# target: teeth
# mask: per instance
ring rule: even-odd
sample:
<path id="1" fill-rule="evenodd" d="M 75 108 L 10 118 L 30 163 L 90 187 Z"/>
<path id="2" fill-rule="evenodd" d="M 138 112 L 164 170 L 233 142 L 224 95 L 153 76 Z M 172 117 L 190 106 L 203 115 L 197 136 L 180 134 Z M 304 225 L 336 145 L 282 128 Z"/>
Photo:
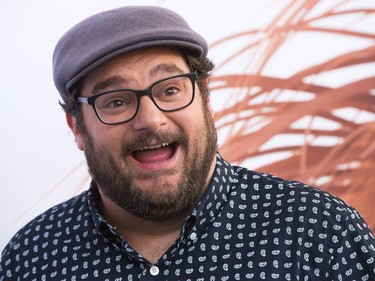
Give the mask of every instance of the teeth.
<path id="1" fill-rule="evenodd" d="M 142 151 L 151 149 L 155 149 L 163 147 L 170 145 L 170 143 L 164 143 L 156 145 L 140 148 L 139 150 Z"/>

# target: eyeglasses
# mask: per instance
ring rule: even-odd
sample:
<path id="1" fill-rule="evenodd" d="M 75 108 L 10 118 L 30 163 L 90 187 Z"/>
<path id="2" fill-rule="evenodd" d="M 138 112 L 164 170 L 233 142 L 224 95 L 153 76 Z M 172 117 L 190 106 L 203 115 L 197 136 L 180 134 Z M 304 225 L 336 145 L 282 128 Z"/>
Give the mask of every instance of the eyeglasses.
<path id="1" fill-rule="evenodd" d="M 158 109 L 164 112 L 170 112 L 179 110 L 187 107 L 193 102 L 195 94 L 195 83 L 197 79 L 197 74 L 193 72 L 170 77 L 157 81 L 144 90 L 120 89 L 109 91 L 88 97 L 78 97 L 78 102 L 91 105 L 100 121 L 105 124 L 112 125 L 127 122 L 135 117 L 139 109 L 140 100 L 142 96 L 147 96 L 151 99 Z"/>

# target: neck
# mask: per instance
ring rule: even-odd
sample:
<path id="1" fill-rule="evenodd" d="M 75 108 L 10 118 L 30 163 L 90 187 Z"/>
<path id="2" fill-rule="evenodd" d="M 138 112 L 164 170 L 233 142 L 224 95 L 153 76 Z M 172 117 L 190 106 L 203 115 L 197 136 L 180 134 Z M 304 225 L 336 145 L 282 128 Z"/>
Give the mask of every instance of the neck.
<path id="1" fill-rule="evenodd" d="M 100 213 L 114 226 L 118 229 L 128 229 L 134 232 L 141 234 L 155 235 L 157 236 L 173 232 L 177 229 L 180 229 L 187 214 L 184 214 L 171 220 L 164 222 L 157 222 L 143 219 L 132 214 L 126 211 L 120 207 L 105 195 L 99 187 L 100 198 L 101 197 Z"/>
<path id="2" fill-rule="evenodd" d="M 101 197 L 101 205 L 100 212 L 105 219 L 111 223 L 124 238 L 131 247 L 152 263 L 156 263 L 157 261 L 174 243 L 180 235 L 181 228 L 187 214 L 162 223 L 145 220 L 134 215 L 124 210 L 108 198 L 99 188 L 99 192 Z"/>

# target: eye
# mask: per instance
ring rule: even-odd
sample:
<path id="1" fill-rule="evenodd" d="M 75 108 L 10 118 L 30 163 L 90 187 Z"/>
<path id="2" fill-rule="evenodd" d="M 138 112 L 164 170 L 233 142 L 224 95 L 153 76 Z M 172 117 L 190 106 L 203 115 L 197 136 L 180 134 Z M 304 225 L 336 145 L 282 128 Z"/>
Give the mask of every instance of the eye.
<path id="1" fill-rule="evenodd" d="M 120 111 L 124 111 L 133 106 L 136 102 L 136 97 L 133 93 L 129 92 L 115 92 L 113 93 L 105 94 L 99 97 L 96 101 L 96 107 L 100 110 L 108 112 L 112 112 L 115 113 Z"/>
<path id="2" fill-rule="evenodd" d="M 131 103 L 131 102 L 123 97 L 108 97 L 106 98 L 99 101 L 101 102 L 97 105 L 101 108 L 106 109 L 112 109 L 121 107 L 125 107 Z"/>
<path id="3" fill-rule="evenodd" d="M 164 90 L 164 95 L 167 96 L 172 96 L 178 93 L 180 91 L 175 87 L 170 87 Z"/>
<path id="4" fill-rule="evenodd" d="M 110 108 L 114 108 L 128 105 L 129 103 L 129 102 L 123 99 L 115 99 L 108 101 L 107 105 L 104 107 Z"/>
<path id="5" fill-rule="evenodd" d="M 163 81 L 160 83 L 155 85 L 152 90 L 153 97 L 159 100 L 169 100 L 174 99 L 179 97 L 183 92 L 184 85 L 182 84 L 180 79 L 173 79 L 169 80 Z"/>

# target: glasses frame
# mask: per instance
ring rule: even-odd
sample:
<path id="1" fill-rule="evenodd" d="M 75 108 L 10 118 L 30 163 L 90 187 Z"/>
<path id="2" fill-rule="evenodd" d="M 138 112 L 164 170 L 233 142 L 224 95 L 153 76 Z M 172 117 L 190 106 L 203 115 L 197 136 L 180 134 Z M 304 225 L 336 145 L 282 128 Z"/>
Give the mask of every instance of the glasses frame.
<path id="1" fill-rule="evenodd" d="M 198 79 L 198 76 L 196 72 L 192 72 L 190 73 L 186 73 L 168 77 L 157 81 L 153 83 L 149 86 L 143 90 L 136 90 L 125 88 L 117 89 L 108 91 L 101 93 L 88 97 L 78 97 L 77 100 L 80 103 L 91 105 L 98 119 L 104 124 L 109 125 L 113 125 L 125 123 L 130 121 L 135 118 L 139 110 L 140 102 L 142 96 L 148 96 L 152 101 L 157 108 L 163 112 L 172 112 L 180 110 L 187 107 L 191 105 L 194 100 L 195 96 L 195 83 Z M 137 107 L 133 116 L 125 121 L 121 121 L 112 123 L 107 122 L 102 119 L 97 111 L 95 104 L 96 99 L 104 95 L 112 93 L 118 91 L 129 91 L 135 93 L 137 100 Z M 178 78 L 179 77 L 185 77 L 189 78 L 192 84 L 192 95 L 191 99 L 189 103 L 181 107 L 175 109 L 167 110 L 160 108 L 154 99 L 152 95 L 152 88 L 157 84 L 170 79 Z"/>

